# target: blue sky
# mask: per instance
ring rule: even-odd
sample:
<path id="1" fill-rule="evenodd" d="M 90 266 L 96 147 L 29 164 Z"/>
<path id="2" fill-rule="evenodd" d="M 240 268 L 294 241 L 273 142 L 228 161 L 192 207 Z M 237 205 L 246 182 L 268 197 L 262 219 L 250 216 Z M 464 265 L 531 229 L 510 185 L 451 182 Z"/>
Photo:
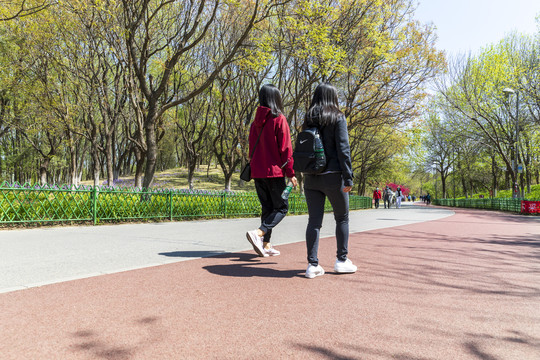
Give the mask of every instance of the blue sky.
<path id="1" fill-rule="evenodd" d="M 540 0 L 420 0 L 415 17 L 423 23 L 433 23 L 437 28 L 438 41 L 436 47 L 441 50 L 447 51 L 448 55 L 456 55 L 466 53 L 476 53 L 483 47 L 501 40 L 506 35 L 514 31 L 531 35 L 538 32 L 537 27 L 536 16 L 540 15 Z"/>

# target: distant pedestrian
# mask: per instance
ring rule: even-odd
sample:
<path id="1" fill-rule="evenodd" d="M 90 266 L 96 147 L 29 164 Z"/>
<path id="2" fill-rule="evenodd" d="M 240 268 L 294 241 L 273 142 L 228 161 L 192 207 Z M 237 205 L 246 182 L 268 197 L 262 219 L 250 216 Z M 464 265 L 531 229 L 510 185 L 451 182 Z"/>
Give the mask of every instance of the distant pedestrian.
<path id="1" fill-rule="evenodd" d="M 431 194 L 430 196 L 429 191 L 425 197 L 425 201 L 427 205 L 430 205 L 431 201 Z"/>
<path id="2" fill-rule="evenodd" d="M 305 174 L 304 190 L 308 211 L 308 223 L 306 231 L 306 241 L 308 266 L 305 274 L 306 278 L 314 278 L 324 274 L 324 270 L 319 264 L 318 253 L 319 237 L 324 214 L 325 202 L 327 198 L 332 205 L 336 227 L 336 236 L 337 250 L 334 271 L 338 273 L 353 273 L 358 269 L 348 258 L 349 222 L 349 194 L 353 185 L 353 176 L 346 118 L 339 108 L 337 90 L 329 84 L 323 82 L 315 90 L 310 107 L 306 113 L 303 127 L 318 127 L 321 134 L 327 161 L 327 165 L 325 171 L 319 174 Z"/>
<path id="3" fill-rule="evenodd" d="M 283 113 L 282 99 L 279 91 L 274 85 L 266 84 L 259 90 L 259 103 L 254 120 L 250 127 L 249 142 L 249 151 L 251 167 L 251 176 L 254 180 L 257 194 L 262 207 L 261 224 L 259 228 L 246 233 L 247 238 L 258 255 L 262 257 L 280 255 L 279 251 L 273 248 L 270 242 L 273 228 L 285 217 L 288 211 L 288 200 L 282 199 L 281 195 L 286 186 L 285 175 L 295 187 L 298 183 L 293 169 L 292 148 L 289 125 Z"/>
<path id="4" fill-rule="evenodd" d="M 375 208 L 378 209 L 379 207 L 379 203 L 382 196 L 382 195 L 378 187 L 374 190 L 373 195 L 373 197 L 375 205 Z"/>
<path id="5" fill-rule="evenodd" d="M 400 209 L 399 208 L 401 207 L 401 203 L 403 196 L 403 194 L 401 189 L 398 185 L 396 192 L 396 208 Z"/>
<path id="6" fill-rule="evenodd" d="M 388 187 L 390 186 L 386 186 L 383 192 L 383 196 L 384 208 L 387 208 L 387 204 L 389 209 L 391 206 L 393 194 L 392 190 Z"/>

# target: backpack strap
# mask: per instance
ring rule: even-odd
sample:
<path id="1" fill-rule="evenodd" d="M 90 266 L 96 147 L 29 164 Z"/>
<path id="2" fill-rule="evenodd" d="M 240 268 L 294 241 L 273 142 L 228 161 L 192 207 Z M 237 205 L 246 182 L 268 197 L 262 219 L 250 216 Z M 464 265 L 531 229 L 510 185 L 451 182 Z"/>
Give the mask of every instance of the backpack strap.
<path id="1" fill-rule="evenodd" d="M 254 145 L 253 152 L 251 155 L 252 158 L 254 154 L 259 141 L 263 131 L 264 127 L 266 124 L 266 122 L 265 122 L 262 127 L 257 139 Z"/>

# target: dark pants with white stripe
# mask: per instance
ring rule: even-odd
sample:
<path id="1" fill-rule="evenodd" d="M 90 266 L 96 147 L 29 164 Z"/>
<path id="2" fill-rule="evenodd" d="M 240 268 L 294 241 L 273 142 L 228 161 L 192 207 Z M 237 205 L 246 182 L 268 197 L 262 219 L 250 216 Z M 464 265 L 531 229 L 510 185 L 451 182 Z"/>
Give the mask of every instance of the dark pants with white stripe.
<path id="1" fill-rule="evenodd" d="M 285 179 L 284 177 L 280 177 L 276 178 L 258 178 L 254 179 L 257 193 L 262 209 L 260 229 L 265 233 L 264 238 L 264 242 L 269 242 L 272 234 L 272 230 L 286 215 L 288 211 L 288 200 L 282 200 L 281 195 L 286 186 Z"/>

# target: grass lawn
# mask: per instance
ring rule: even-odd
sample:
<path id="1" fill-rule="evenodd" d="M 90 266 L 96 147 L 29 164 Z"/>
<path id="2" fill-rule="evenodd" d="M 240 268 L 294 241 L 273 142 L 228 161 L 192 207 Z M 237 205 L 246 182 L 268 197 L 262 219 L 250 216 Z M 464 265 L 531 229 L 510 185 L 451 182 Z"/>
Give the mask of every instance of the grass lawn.
<path id="1" fill-rule="evenodd" d="M 220 168 L 215 166 L 208 167 L 204 166 L 195 170 L 193 181 L 195 190 L 221 190 L 225 189 L 225 178 Z M 172 189 L 188 189 L 188 172 L 186 168 L 175 168 L 160 172 L 156 172 L 154 177 L 153 188 Z M 236 172 L 233 176 L 231 182 L 231 190 L 236 191 L 255 191 L 254 181 L 246 183 L 239 179 L 240 172 Z M 130 187 L 134 186 L 134 176 L 129 177 L 122 177 L 115 182 L 115 185 L 123 187 Z M 93 180 L 81 181 L 82 185 L 93 185 Z M 106 185 L 106 180 L 101 179 L 100 184 Z"/>

